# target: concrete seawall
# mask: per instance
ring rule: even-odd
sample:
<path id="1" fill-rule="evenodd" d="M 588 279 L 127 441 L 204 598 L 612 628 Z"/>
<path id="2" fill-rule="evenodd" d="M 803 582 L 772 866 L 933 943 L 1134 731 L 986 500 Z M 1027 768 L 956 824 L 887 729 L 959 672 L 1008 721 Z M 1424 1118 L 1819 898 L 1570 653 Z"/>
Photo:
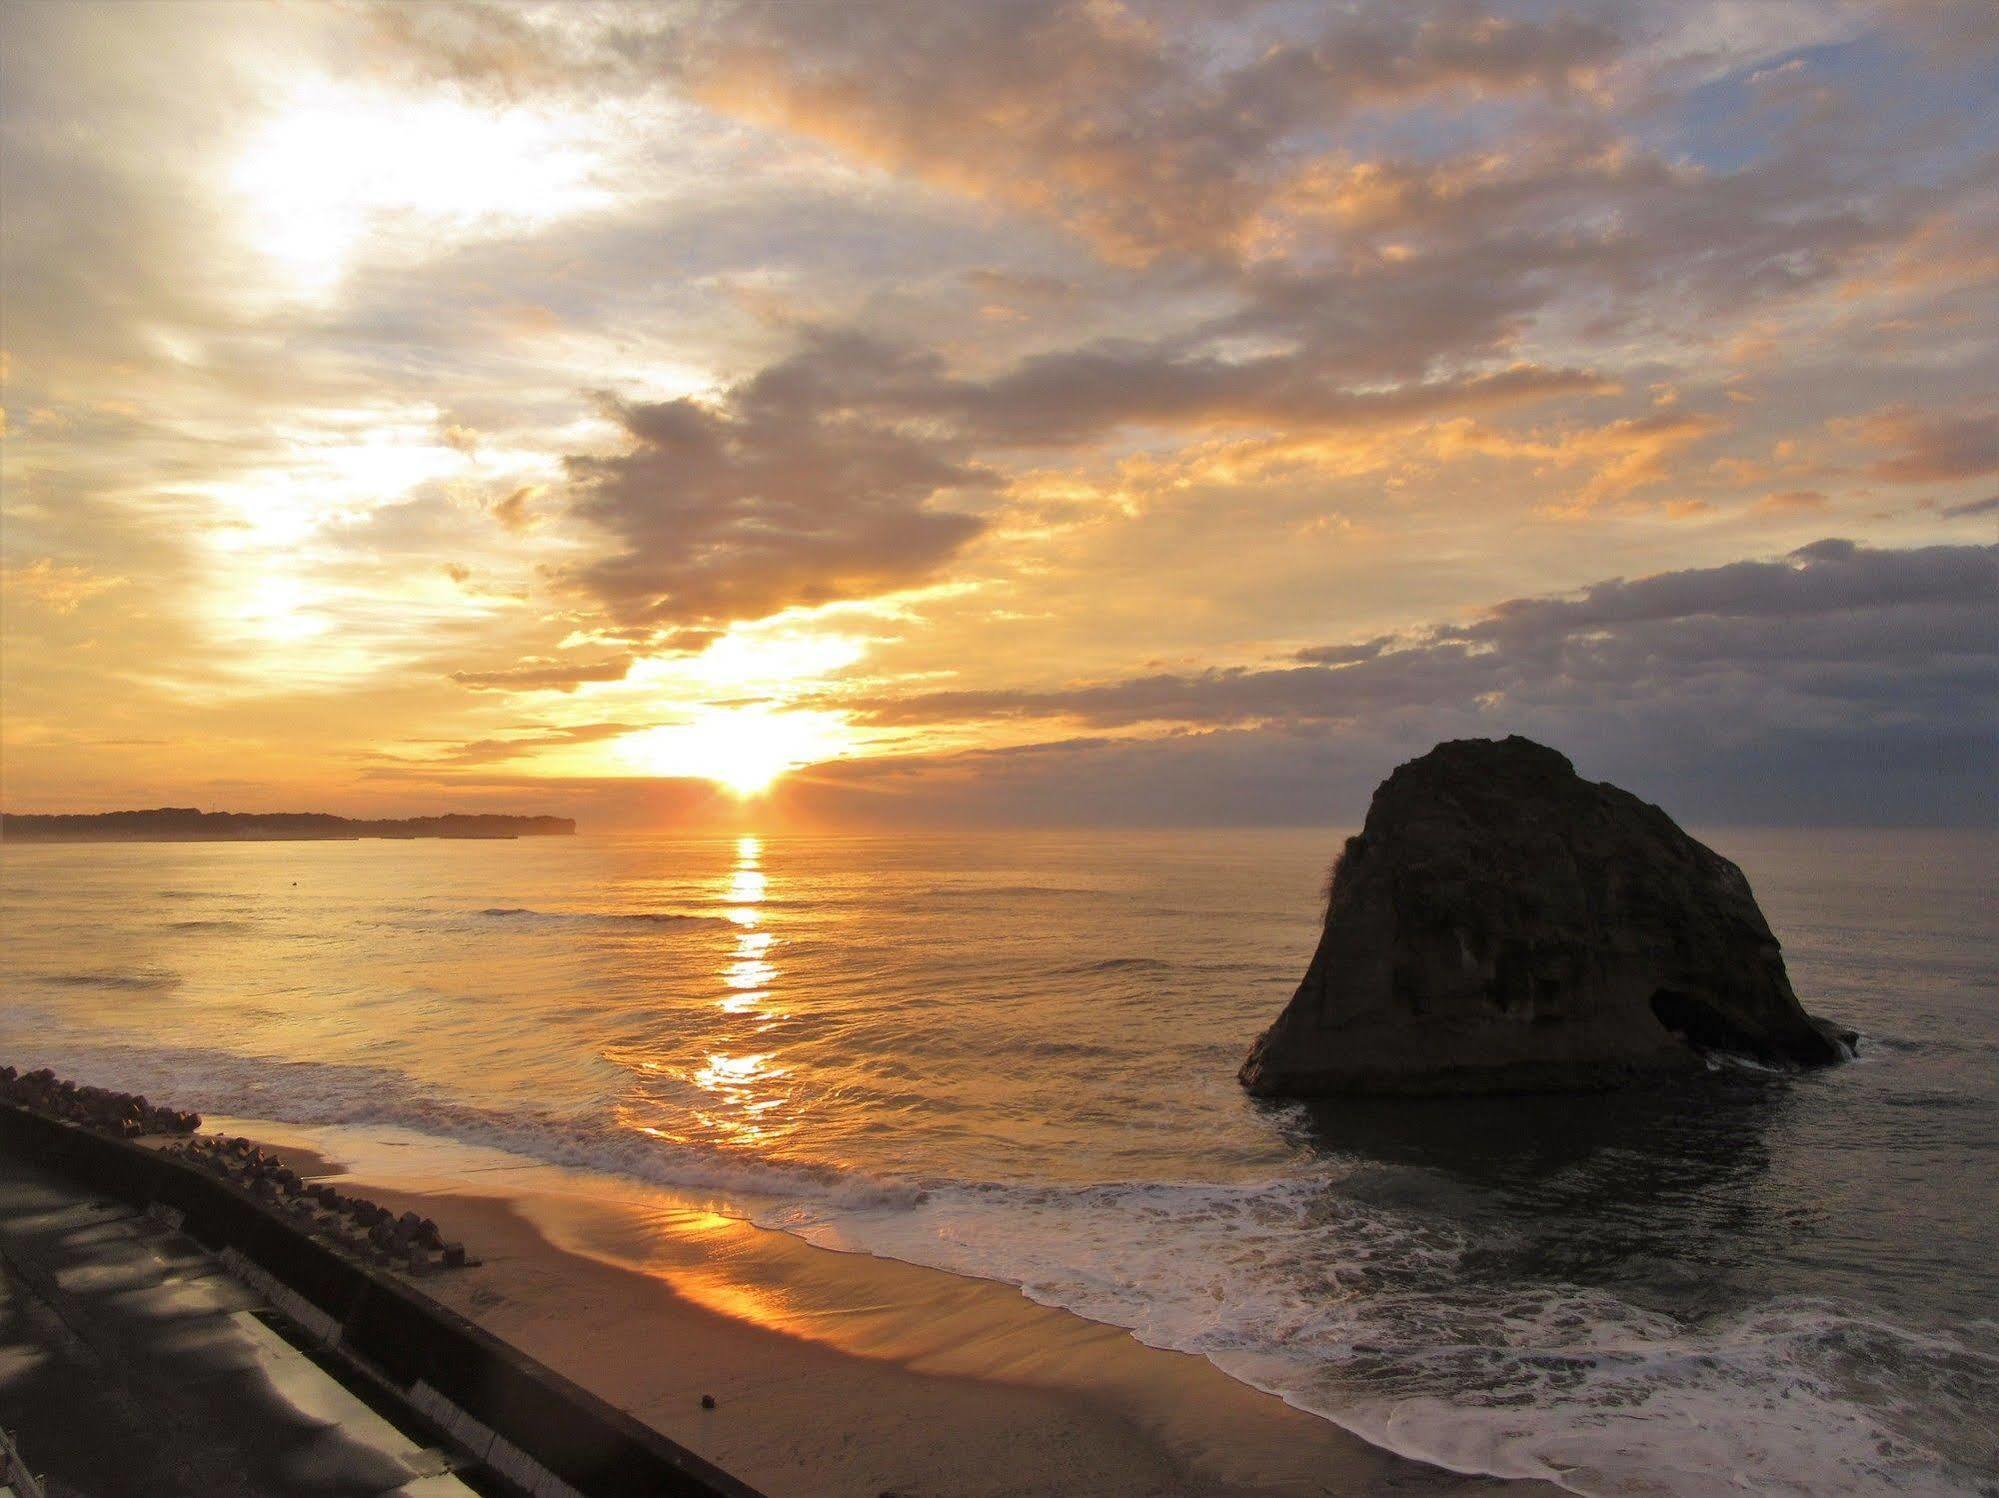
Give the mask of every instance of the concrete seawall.
<path id="1" fill-rule="evenodd" d="M 489 1334 L 407 1284 L 339 1253 L 214 1177 L 160 1153 L 8 1105 L 0 1105 L 0 1148 L 138 1206 L 177 1213 L 182 1232 L 242 1267 L 318 1342 L 382 1379 L 495 1473 L 529 1494 L 574 1492 L 597 1498 L 760 1498 L 754 1489 Z"/>

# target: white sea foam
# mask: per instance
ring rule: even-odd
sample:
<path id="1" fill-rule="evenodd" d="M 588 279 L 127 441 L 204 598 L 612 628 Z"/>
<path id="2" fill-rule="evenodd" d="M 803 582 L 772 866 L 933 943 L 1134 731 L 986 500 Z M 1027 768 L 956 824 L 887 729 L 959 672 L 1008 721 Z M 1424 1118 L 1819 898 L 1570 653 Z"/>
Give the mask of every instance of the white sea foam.
<path id="1" fill-rule="evenodd" d="M 1999 1399 L 1994 1323 L 1926 1335 L 1830 1301 L 1783 1301 L 1710 1325 L 1691 1325 L 1582 1286 L 1501 1290 L 1463 1277 L 1464 1241 L 1446 1229 L 1341 1201 L 1324 1180 L 1255 1186 L 1108 1186 L 1077 1192 L 934 1190 L 908 1210 L 859 1217 L 800 1207 L 785 1224 L 813 1240 L 1016 1283 L 1032 1299 L 1126 1327 L 1147 1344 L 1206 1355 L 1222 1369 L 1399 1453 L 1457 1470 L 1553 1480 L 1577 1493 L 1707 1495 L 1725 1472 L 1750 1491 L 1799 1494 L 1990 1493 L 1978 1474 L 1995 1455 L 1989 1438 L 1970 1437 Z"/>
<path id="2" fill-rule="evenodd" d="M 1802 1495 L 1991 1493 L 1977 1474 L 1993 1453 L 1973 1435 L 1999 1396 L 1993 1323 L 1923 1334 L 1830 1301 L 1785 1300 L 1711 1325 L 1691 1325 L 1587 1287 L 1495 1288 L 1466 1277 L 1467 1240 L 1458 1230 L 1349 1199 L 1334 1168 L 1272 1181 L 1045 1186 L 957 1181 L 897 1182 L 659 1141 L 603 1118 L 482 1109 L 422 1095 L 380 1068 L 256 1060 L 204 1050 L 71 1045 L 27 1060 L 216 1112 L 303 1124 L 394 1127 L 677 1190 L 828 1248 L 864 1252 L 1013 1284 L 1033 1300 L 1126 1328 L 1149 1345 L 1204 1355 L 1225 1371 L 1402 1454 L 1461 1471 L 1547 1479 L 1580 1494 L 1708 1495 L 1723 1472 L 1749 1491 Z"/>

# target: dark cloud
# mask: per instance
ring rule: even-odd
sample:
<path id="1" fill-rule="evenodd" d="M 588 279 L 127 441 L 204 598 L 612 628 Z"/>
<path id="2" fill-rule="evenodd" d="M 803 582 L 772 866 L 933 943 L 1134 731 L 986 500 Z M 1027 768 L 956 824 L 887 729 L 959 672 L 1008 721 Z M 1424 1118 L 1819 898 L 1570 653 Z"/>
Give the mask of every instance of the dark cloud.
<path id="1" fill-rule="evenodd" d="M 450 673 L 450 679 L 471 689 L 510 691 L 551 690 L 572 692 L 583 683 L 623 681 L 629 673 L 636 657 L 624 655 L 591 661 L 568 661 L 540 657 L 530 658 L 512 667 L 480 671 L 455 671 Z"/>
<path id="2" fill-rule="evenodd" d="M 822 357 L 802 357 L 767 369 L 712 405 L 688 399 L 612 407 L 632 445 L 619 456 L 568 460 L 579 495 L 575 511 L 617 537 L 622 549 L 576 574 L 620 624 L 646 627 L 763 617 L 789 607 L 878 594 L 926 581 L 983 527 L 973 515 L 931 505 L 938 496 L 984 487 L 988 476 L 966 461 L 961 444 L 880 417 L 844 392 L 837 369 Z"/>
<path id="3" fill-rule="evenodd" d="M 1944 515 L 1956 518 L 1999 512 L 1999 494 L 1982 499 L 1945 507 L 1942 512 Z"/>
<path id="4" fill-rule="evenodd" d="M 1394 637 L 1385 635 L 1357 643 L 1308 647 L 1296 652 L 1294 659 L 1304 663 L 1323 666 L 1341 666 L 1374 659 L 1394 644 Z"/>
<path id="5" fill-rule="evenodd" d="M 1512 600 L 1470 624 L 1440 627 L 1388 649 L 1378 640 L 1302 653 L 1325 664 L 1158 675 L 1060 690 L 932 693 L 863 707 L 879 723 L 1046 717 L 1113 729 L 1152 723 L 1164 737 L 1067 739 L 1034 746 L 1035 754 L 943 756 L 837 766 L 832 783 L 893 789 L 886 815 L 1066 821 L 1291 821 L 1358 817 L 1372 784 L 1393 764 L 1443 738 L 1524 732 L 1575 753 L 1586 769 L 1663 799 L 1685 817 L 1750 822 L 1987 823 L 1999 809 L 1992 773 L 1999 740 L 1999 546 L 1879 550 L 1828 539 L 1781 558 L 1604 582 L 1567 597 Z"/>
<path id="6" fill-rule="evenodd" d="M 1073 282 L 1051 274 L 989 267 L 975 267 L 964 272 L 965 282 L 981 295 L 1003 303 L 1063 304 L 1075 301 L 1081 289 Z"/>
<path id="7" fill-rule="evenodd" d="M 819 331 L 798 356 L 770 374 L 789 386 L 896 416 L 946 424 L 970 446 L 1043 447 L 1086 443 L 1128 427 L 1188 430 L 1235 428 L 1311 431 L 1407 423 L 1438 414 L 1482 410 L 1610 389 L 1610 382 L 1588 371 L 1521 364 L 1453 374 L 1384 388 L 1355 380 L 1353 369 L 1310 348 L 1232 359 L 1177 339 L 1109 341 L 1027 358 L 1011 368 L 980 380 L 955 375 L 934 355 L 888 346 L 855 334 Z"/>
<path id="8" fill-rule="evenodd" d="M 1528 90 L 1563 92 L 1615 57 L 1618 37 L 1600 20 L 1574 16 L 1503 18 L 1462 3 L 1413 3 L 1328 18 L 1301 29 L 1268 5 L 1230 8 L 1243 45 L 1225 50 L 1201 44 L 1184 8 L 1117 7 L 1066 0 L 1013 0 L 974 7 L 871 0 L 837 9 L 769 2 L 728 6 L 691 48 L 675 43 L 690 86 L 720 102 L 933 182 L 1048 214 L 1086 234 L 1113 258 L 1140 263 L 1170 248 L 1232 258 L 1243 234 L 1309 138 L 1370 104 L 1450 93 L 1469 99 Z"/>
<path id="9" fill-rule="evenodd" d="M 555 749 L 596 742 L 638 731 L 644 725 L 608 722 L 533 729 L 503 738 L 487 738 L 444 746 L 419 757 L 383 755 L 372 774 L 421 773 L 430 768 L 462 768 L 505 762 L 538 750 Z"/>
<path id="10" fill-rule="evenodd" d="M 1813 617 L 1839 619 L 1859 612 L 1908 606 L 1977 610 L 1994 601 L 1996 548 L 1944 546 L 1905 550 L 1873 549 L 1842 539 L 1825 539 L 1798 549 L 1780 561 L 1752 561 L 1597 583 L 1572 598 L 1515 599 L 1492 608 L 1479 623 L 1443 631 L 1445 637 L 1487 644 L 1513 639 L 1549 639 L 1634 624 L 1700 619 L 1761 620 Z"/>
<path id="11" fill-rule="evenodd" d="M 1165 343 L 1108 346 L 1037 357 L 983 381 L 952 374 L 940 356 L 841 329 L 805 330 L 798 351 L 736 386 L 719 402 L 616 403 L 611 407 L 631 442 L 622 455 L 568 459 L 579 515 L 614 535 L 620 550 L 575 572 L 621 627 L 645 629 L 767 616 L 784 608 L 872 596 L 928 581 L 984 528 L 979 517 L 938 504 L 944 496 L 969 496 L 997 481 L 974 455 L 996 449 L 1080 444 L 1126 427 L 1254 427 L 1297 431 L 1413 422 L 1431 414 L 1486 409 L 1606 387 L 1587 372 L 1520 366 L 1378 390 L 1351 389 L 1315 361 L 1284 355 L 1235 362 L 1181 351 Z"/>
<path id="12" fill-rule="evenodd" d="M 1610 389 L 1609 381 L 1586 371 L 1520 365 L 1488 372 L 1417 381 L 1388 389 L 1354 387 L 1351 370 L 1308 353 L 1291 352 L 1237 361 L 1155 345 L 1125 345 L 1039 356 L 988 382 L 944 382 L 916 399 L 957 415 L 989 442 L 1023 446 L 1082 442 L 1127 425 L 1196 430 L 1226 427 L 1307 431 L 1408 423 L 1431 415 L 1479 410 Z"/>
<path id="13" fill-rule="evenodd" d="M 1519 728 L 1564 744 L 1614 739 L 1633 762 L 1681 763 L 1703 744 L 1710 752 L 1751 757 L 1794 745 L 1798 775 L 1810 778 L 1815 755 L 1849 759 L 1874 744 L 1883 764 L 1970 763 L 1976 746 L 1999 747 L 1999 547 L 1870 548 L 1827 539 L 1783 557 L 1599 583 L 1572 596 L 1510 600 L 1468 625 L 1443 625 L 1389 649 L 1378 640 L 1303 652 L 1315 664 L 1156 675 L 1050 691 L 941 692 L 858 704 L 863 717 L 885 724 L 1048 718 L 1108 728 L 1153 724 L 1191 730 L 1252 727 L 1279 737 L 1336 732 L 1416 744 L 1425 737 Z"/>
<path id="14" fill-rule="evenodd" d="M 979 719 L 1068 718 L 1106 726 L 1163 723 L 1206 726 L 1261 721 L 1358 721 L 1373 713 L 1510 699 L 1575 705 L 1651 698 L 1655 708 L 1720 687 L 1748 695 L 1794 691 L 1828 706 L 1964 691 L 1999 673 L 1999 548 L 1943 546 L 1910 550 L 1877 550 L 1830 538 L 1773 561 L 1755 561 L 1599 583 L 1572 596 L 1511 599 L 1469 625 L 1441 625 L 1392 649 L 1379 640 L 1302 650 L 1304 665 L 1159 674 L 1048 691 L 982 690 L 937 692 L 861 703 L 859 709 L 870 721 L 901 724 Z"/>
<path id="15" fill-rule="evenodd" d="M 1215 669 L 1191 674 L 1161 673 L 1102 684 L 1041 691 L 1002 689 L 934 692 L 864 703 L 860 710 L 865 721 L 893 724 L 1032 718 L 1068 718 L 1104 726 L 1166 723 L 1207 725 L 1261 721 L 1346 719 L 1365 712 L 1463 695 L 1484 673 L 1464 646 L 1441 645 L 1377 655 L 1357 665 Z"/>
<path id="16" fill-rule="evenodd" d="M 779 788 L 780 805 L 803 820 L 863 826 L 1275 826 L 1355 828 L 1363 818 L 1371 791 L 1392 768 L 1444 739 L 1526 733 L 1558 746 L 1591 778 L 1610 780 L 1658 803 L 1688 826 L 1987 826 L 1999 820 L 1990 770 L 1995 740 L 1989 733 L 1912 735 L 1892 724 L 1785 724 L 1769 735 L 1733 740 L 1707 731 L 1677 743 L 1659 738 L 1659 723 L 1613 714 L 1561 720 L 1542 713 L 1439 711 L 1344 729 L 1308 724 L 1291 731 L 1218 730 L 1136 740 L 1070 740 L 1037 754 L 929 756 L 839 762 Z"/>

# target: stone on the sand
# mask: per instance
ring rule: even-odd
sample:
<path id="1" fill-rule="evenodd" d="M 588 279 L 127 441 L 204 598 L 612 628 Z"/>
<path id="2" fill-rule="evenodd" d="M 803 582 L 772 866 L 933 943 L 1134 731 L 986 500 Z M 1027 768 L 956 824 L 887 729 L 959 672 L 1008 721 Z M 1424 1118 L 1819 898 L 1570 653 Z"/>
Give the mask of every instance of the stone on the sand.
<path id="1" fill-rule="evenodd" d="M 1562 754 L 1526 739 L 1451 741 L 1400 767 L 1376 789 L 1362 833 L 1348 841 L 1335 868 L 1324 932 L 1302 985 L 1244 1062 L 1240 1080 L 1255 1094 L 1277 1096 L 1429 1094 L 1599 1088 L 1642 1074 L 1699 1067 L 1709 1053 L 1724 1052 L 1782 1066 L 1828 1064 L 1850 1054 L 1855 1035 L 1805 1013 L 1791 989 L 1777 943 L 1738 867 L 1684 833 L 1663 811 L 1612 785 L 1585 782 Z"/>

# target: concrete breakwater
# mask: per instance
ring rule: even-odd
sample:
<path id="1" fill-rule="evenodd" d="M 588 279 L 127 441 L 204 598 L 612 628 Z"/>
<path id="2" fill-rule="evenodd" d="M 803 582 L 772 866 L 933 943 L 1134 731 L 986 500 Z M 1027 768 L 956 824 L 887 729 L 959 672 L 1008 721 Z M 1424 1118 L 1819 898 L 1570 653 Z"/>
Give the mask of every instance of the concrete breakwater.
<path id="1" fill-rule="evenodd" d="M 0 1103 L 0 1149 L 163 1216 L 265 1291 L 327 1359 L 344 1364 L 405 1405 L 412 1417 L 520 1494 L 599 1498 L 757 1498 L 755 1490 L 471 1323 L 345 1244 L 313 1235 L 292 1203 L 319 1199 L 284 1191 L 267 1155 L 256 1177 L 254 1161 L 228 1143 L 207 1153 L 154 1148 L 13 1103 Z M 210 1154 L 235 1157 L 221 1165 L 198 1163 Z"/>
<path id="2" fill-rule="evenodd" d="M 375 1264 L 418 1274 L 470 1264 L 463 1244 L 445 1241 L 435 1221 L 407 1211 L 399 1216 L 366 1199 L 344 1193 L 327 1184 L 306 1181 L 277 1155 L 246 1139 L 216 1135 L 165 1144 L 163 1150 L 205 1170 L 234 1187 L 289 1214 L 301 1229 Z M 62 1080 L 47 1068 L 21 1074 L 7 1065 L 0 1068 L 0 1101 L 120 1139 L 193 1135 L 203 1122 L 199 1114 L 151 1105 L 145 1097 Z"/>

